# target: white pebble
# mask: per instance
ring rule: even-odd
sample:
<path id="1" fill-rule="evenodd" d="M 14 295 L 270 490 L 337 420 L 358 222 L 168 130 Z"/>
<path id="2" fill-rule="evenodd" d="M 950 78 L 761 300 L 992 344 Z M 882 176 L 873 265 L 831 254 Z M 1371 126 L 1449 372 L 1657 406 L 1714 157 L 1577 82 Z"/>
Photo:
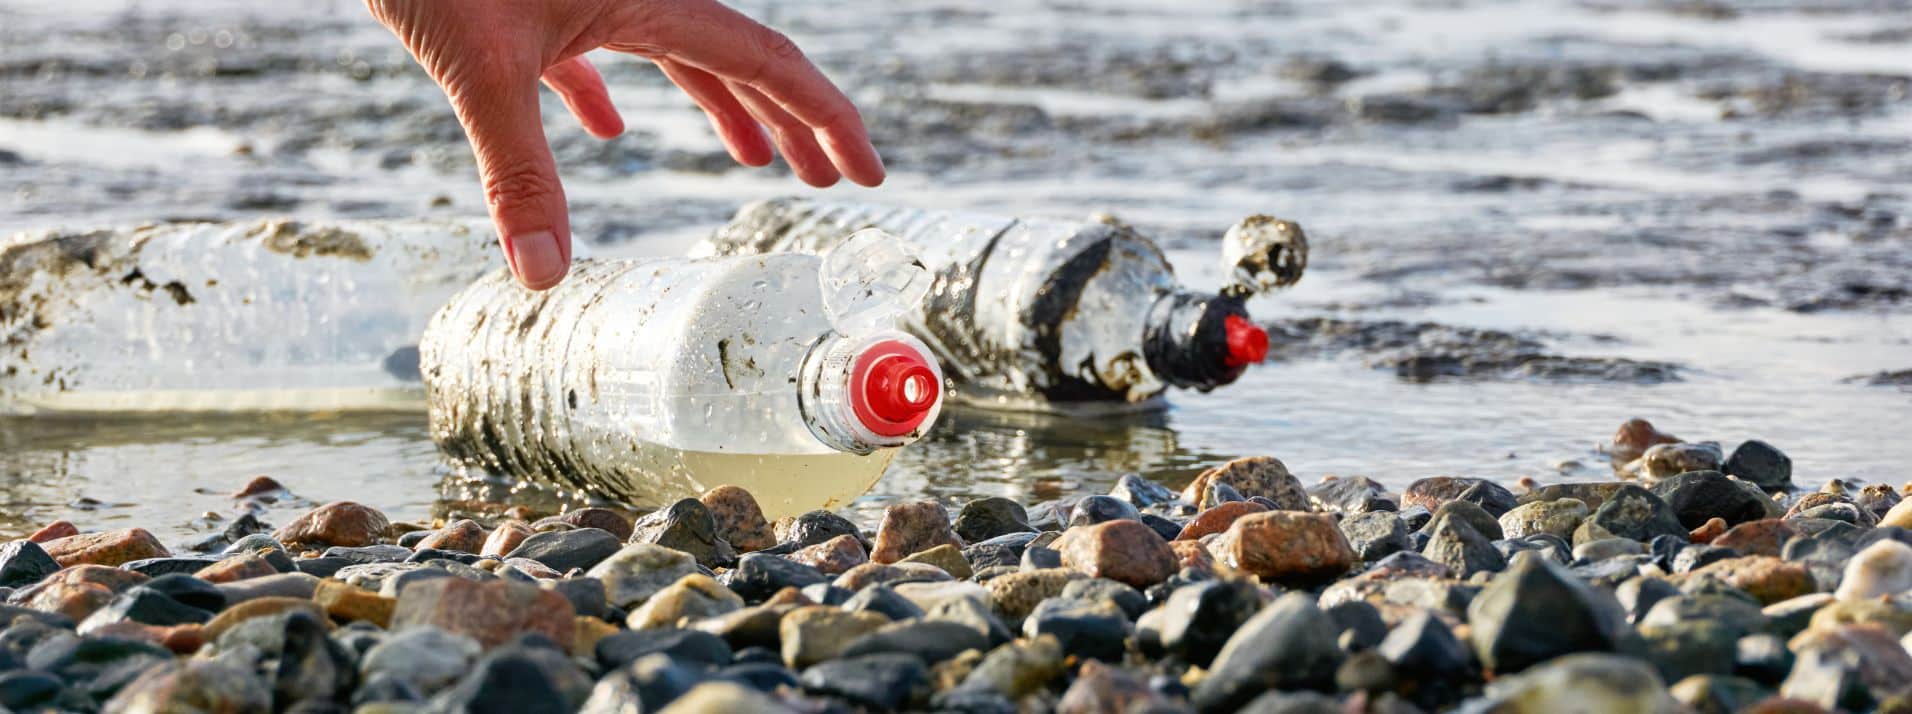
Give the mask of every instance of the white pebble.
<path id="1" fill-rule="evenodd" d="M 1894 595 L 1912 591 L 1912 546 L 1890 539 L 1877 542 L 1858 553 L 1846 566 L 1841 585 L 1836 593 L 1837 599 L 1852 600 Z"/>

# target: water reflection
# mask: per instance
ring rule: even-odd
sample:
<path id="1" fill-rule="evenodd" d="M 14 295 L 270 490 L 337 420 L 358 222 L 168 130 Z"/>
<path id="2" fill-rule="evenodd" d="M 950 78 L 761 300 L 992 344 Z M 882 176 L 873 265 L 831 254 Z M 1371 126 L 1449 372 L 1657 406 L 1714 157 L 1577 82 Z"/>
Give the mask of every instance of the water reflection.
<path id="1" fill-rule="evenodd" d="M 1203 468 L 1233 456 L 1189 448 L 1171 425 L 1176 416 L 1173 411 L 1134 415 L 1079 417 L 993 412 L 955 406 L 947 407 L 939 423 L 924 440 L 904 450 L 874 491 L 851 508 L 857 513 L 874 513 L 893 501 L 929 497 L 964 500 L 985 496 L 1003 496 L 1027 503 L 1071 495 L 1106 492 L 1123 473 L 1135 473 L 1172 486 L 1182 486 Z"/>

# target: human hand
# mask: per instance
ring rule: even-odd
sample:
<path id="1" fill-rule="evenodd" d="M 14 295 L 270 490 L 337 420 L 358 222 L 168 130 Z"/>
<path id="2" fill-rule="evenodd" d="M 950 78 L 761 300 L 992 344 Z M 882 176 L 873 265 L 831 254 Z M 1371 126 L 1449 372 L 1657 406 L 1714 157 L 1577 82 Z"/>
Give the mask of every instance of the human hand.
<path id="1" fill-rule="evenodd" d="M 445 92 L 474 150 L 492 218 L 513 274 L 527 287 L 539 291 L 559 284 L 568 270 L 572 251 L 567 205 L 540 118 L 538 82 L 550 86 L 589 133 L 607 139 L 622 133 L 623 123 L 597 70 L 581 55 L 599 47 L 646 57 L 704 110 L 733 158 L 743 165 L 764 166 L 773 159 L 772 142 L 799 178 L 812 186 L 830 186 L 842 177 L 869 187 L 881 183 L 885 172 L 855 107 L 786 37 L 713 0 L 366 0 L 373 15 L 396 35 Z"/>

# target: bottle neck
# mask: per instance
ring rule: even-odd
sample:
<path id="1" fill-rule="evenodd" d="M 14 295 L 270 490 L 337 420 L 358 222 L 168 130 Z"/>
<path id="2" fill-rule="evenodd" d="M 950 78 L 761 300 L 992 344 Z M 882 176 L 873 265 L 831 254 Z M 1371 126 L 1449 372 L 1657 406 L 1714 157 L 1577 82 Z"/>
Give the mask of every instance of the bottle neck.
<path id="1" fill-rule="evenodd" d="M 1251 363 L 1259 362 L 1266 350 L 1266 335 L 1249 320 L 1242 297 L 1176 290 L 1162 297 L 1152 308 L 1144 335 L 1144 357 L 1150 370 L 1164 382 L 1173 386 L 1204 391 L 1234 382 Z"/>
<path id="2" fill-rule="evenodd" d="M 941 371 L 927 347 L 913 337 L 889 329 L 851 338 L 832 332 L 821 337 L 805 359 L 799 383 L 799 409 L 813 436 L 831 448 L 848 453 L 867 454 L 878 449 L 900 447 L 918 439 L 934 422 L 940 410 L 943 388 Z"/>

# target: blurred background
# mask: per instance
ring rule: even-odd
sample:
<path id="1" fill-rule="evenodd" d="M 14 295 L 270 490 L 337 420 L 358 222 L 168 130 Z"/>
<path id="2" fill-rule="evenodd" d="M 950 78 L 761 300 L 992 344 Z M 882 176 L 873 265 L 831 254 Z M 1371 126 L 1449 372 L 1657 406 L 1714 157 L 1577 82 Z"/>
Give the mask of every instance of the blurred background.
<path id="1" fill-rule="evenodd" d="M 896 497 L 1005 495 L 1032 500 L 1100 491 L 1125 471 L 1173 482 L 1236 455 L 1276 454 L 1308 484 L 1327 474 L 1363 474 L 1397 487 L 1436 474 L 1567 480 L 1612 477 L 1598 446 L 1626 417 L 1643 416 L 1687 440 L 1764 438 L 1793 456 L 1796 481 L 1904 480 L 1912 449 L 1912 100 L 1912 2 L 1880 0 L 1738 2 L 1586 0 L 1378 2 L 1242 0 L 750 2 L 736 6 L 791 35 L 857 102 L 892 173 L 884 188 L 807 189 L 780 167 L 747 170 L 731 163 L 698 110 L 653 68 L 635 57 L 594 56 L 630 129 L 614 142 L 592 139 L 547 95 L 547 126 L 571 202 L 575 233 L 598 256 L 677 254 L 749 200 L 792 194 L 1068 218 L 1105 210 L 1138 226 L 1168 247 L 1185 284 L 1218 283 L 1217 238 L 1234 220 L 1259 211 L 1301 222 L 1315 247 L 1301 286 L 1251 306 L 1276 339 L 1273 359 L 1224 391 L 1176 395 L 1167 414 L 1089 421 L 954 412 L 854 509 L 867 513 Z M 0 0 L 0 232 L 160 221 L 484 215 L 469 149 L 442 95 L 357 1 L 262 3 L 221 0 Z M 419 413 L 123 420 L 0 419 L 0 531 L 20 531 L 55 517 L 175 528 L 168 538 L 216 526 L 188 513 L 225 508 L 224 493 L 262 472 L 315 500 L 356 497 L 403 519 L 529 496 L 438 461 Z"/>

